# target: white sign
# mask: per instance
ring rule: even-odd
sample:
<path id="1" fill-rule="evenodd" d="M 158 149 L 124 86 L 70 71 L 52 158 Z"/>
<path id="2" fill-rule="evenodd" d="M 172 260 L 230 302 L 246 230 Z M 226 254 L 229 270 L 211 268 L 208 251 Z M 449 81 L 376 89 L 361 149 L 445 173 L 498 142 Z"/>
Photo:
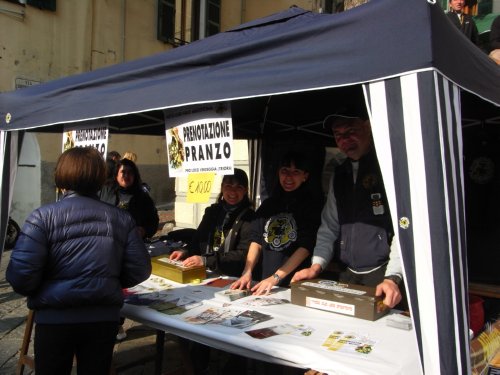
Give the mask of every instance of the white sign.
<path id="1" fill-rule="evenodd" d="M 327 311 L 353 316 L 355 315 L 355 305 L 338 302 L 311 297 L 306 297 L 306 306 L 309 307 Z"/>
<path id="2" fill-rule="evenodd" d="M 202 173 L 213 172 L 220 175 L 233 174 L 234 166 L 232 150 L 233 140 L 231 111 L 229 105 L 223 107 L 207 108 L 182 112 L 165 114 L 166 138 L 168 154 L 169 173 L 170 177 L 184 176 L 193 173 Z"/>
<path id="3" fill-rule="evenodd" d="M 34 80 L 29 79 L 20 77 L 16 77 L 15 80 L 15 89 L 17 89 L 37 85 L 41 83 L 40 81 Z"/>
<path id="4" fill-rule="evenodd" d="M 74 147 L 92 147 L 97 149 L 105 159 L 107 154 L 108 134 L 108 128 L 102 120 L 97 120 L 95 121 L 89 121 L 79 125 L 65 126 L 63 135 L 62 146 L 62 152 Z"/>

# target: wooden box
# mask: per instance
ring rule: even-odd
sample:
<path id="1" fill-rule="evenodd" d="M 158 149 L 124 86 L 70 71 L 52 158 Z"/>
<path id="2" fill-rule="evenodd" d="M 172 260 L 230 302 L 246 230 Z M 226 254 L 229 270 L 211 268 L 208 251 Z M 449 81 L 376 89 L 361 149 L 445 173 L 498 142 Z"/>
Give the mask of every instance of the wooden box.
<path id="1" fill-rule="evenodd" d="M 291 302 L 295 304 L 341 314 L 372 321 L 376 320 L 389 312 L 390 308 L 383 304 L 383 297 L 375 297 L 375 288 L 371 287 L 342 283 L 330 280 L 312 279 L 314 280 L 304 280 L 297 282 L 291 284 Z"/>
<path id="2" fill-rule="evenodd" d="M 200 281 L 206 278 L 206 269 L 204 266 L 192 267 L 186 267 L 182 266 L 182 262 L 169 260 L 168 254 L 151 258 L 152 266 L 152 274 L 166 278 L 176 282 L 186 284 L 198 280 Z"/>

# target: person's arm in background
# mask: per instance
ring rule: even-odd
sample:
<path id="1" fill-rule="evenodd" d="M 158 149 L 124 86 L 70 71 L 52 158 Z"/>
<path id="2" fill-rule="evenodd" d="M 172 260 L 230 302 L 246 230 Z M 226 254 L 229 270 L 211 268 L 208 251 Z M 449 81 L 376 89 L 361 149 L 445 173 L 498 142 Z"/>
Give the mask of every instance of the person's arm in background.
<path id="1" fill-rule="evenodd" d="M 144 203 L 142 207 L 146 210 L 145 214 L 145 218 L 144 222 L 143 227 L 145 231 L 145 237 L 149 238 L 154 236 L 157 231 L 158 231 L 159 221 L 158 211 L 157 210 L 154 202 L 148 193 L 142 192 Z"/>
<path id="2" fill-rule="evenodd" d="M 134 195 L 130 201 L 128 210 L 131 214 L 135 221 L 137 226 L 137 230 L 139 234 L 143 239 L 151 237 L 157 232 L 159 223 L 159 216 L 154 202 L 149 195 L 141 190 L 140 190 L 134 194 Z"/>
<path id="3" fill-rule="evenodd" d="M 312 259 L 310 267 L 297 272 L 292 278 L 292 282 L 299 281 L 299 280 L 316 278 L 328 265 L 333 257 L 333 246 L 339 234 L 340 227 L 338 217 L 336 201 L 333 190 L 333 175 L 329 185 L 327 201 L 322 211 L 321 218 L 321 224 L 318 230 Z"/>

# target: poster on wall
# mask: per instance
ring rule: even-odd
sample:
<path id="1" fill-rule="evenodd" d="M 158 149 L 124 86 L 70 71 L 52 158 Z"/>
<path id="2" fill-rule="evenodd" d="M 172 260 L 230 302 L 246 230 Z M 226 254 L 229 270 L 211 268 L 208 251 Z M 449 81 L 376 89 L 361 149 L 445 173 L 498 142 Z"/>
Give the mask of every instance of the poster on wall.
<path id="1" fill-rule="evenodd" d="M 232 174 L 234 169 L 232 149 L 233 145 L 233 137 L 231 112 L 229 104 L 217 104 L 215 105 L 208 105 L 176 111 L 165 111 L 166 138 L 168 154 L 169 176 L 174 177 L 186 176 L 193 173 L 213 173 L 221 175 Z"/>
<path id="2" fill-rule="evenodd" d="M 105 160 L 107 154 L 108 140 L 108 123 L 107 119 L 100 119 L 98 120 L 93 120 L 65 126 L 62 139 L 62 152 L 74 147 L 92 147 L 97 149 Z"/>

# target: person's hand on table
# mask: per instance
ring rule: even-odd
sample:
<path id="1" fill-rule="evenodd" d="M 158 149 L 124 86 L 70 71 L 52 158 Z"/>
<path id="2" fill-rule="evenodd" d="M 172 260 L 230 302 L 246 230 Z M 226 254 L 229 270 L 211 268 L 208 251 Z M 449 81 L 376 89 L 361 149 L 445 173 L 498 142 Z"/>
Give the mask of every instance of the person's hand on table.
<path id="1" fill-rule="evenodd" d="M 253 293 L 253 295 L 265 295 L 269 294 L 272 288 L 277 285 L 278 281 L 272 276 L 261 281 L 252 288 L 251 290 Z"/>
<path id="2" fill-rule="evenodd" d="M 169 258 L 170 260 L 174 260 L 175 261 L 180 260 L 185 256 L 185 252 L 181 250 L 175 250 L 170 254 Z"/>
<path id="3" fill-rule="evenodd" d="M 295 273 L 291 280 L 291 282 L 296 282 L 296 281 L 312 279 L 318 277 L 322 270 L 321 266 L 318 264 L 312 264 L 311 267 L 303 269 Z"/>
<path id="4" fill-rule="evenodd" d="M 250 289 L 252 280 L 251 273 L 252 272 L 246 272 L 237 280 L 232 284 L 230 288 L 233 289 L 238 289 L 242 290 L 246 289 Z"/>
<path id="5" fill-rule="evenodd" d="M 401 293 L 397 284 L 393 281 L 389 279 L 384 279 L 381 283 L 377 285 L 375 295 L 378 296 L 385 295 L 383 302 L 388 307 L 392 308 L 400 302 L 402 298 Z"/>
<path id="6" fill-rule="evenodd" d="M 202 257 L 197 255 L 195 255 L 190 257 L 189 257 L 183 261 L 183 266 L 187 267 L 202 266 L 204 265 Z"/>

